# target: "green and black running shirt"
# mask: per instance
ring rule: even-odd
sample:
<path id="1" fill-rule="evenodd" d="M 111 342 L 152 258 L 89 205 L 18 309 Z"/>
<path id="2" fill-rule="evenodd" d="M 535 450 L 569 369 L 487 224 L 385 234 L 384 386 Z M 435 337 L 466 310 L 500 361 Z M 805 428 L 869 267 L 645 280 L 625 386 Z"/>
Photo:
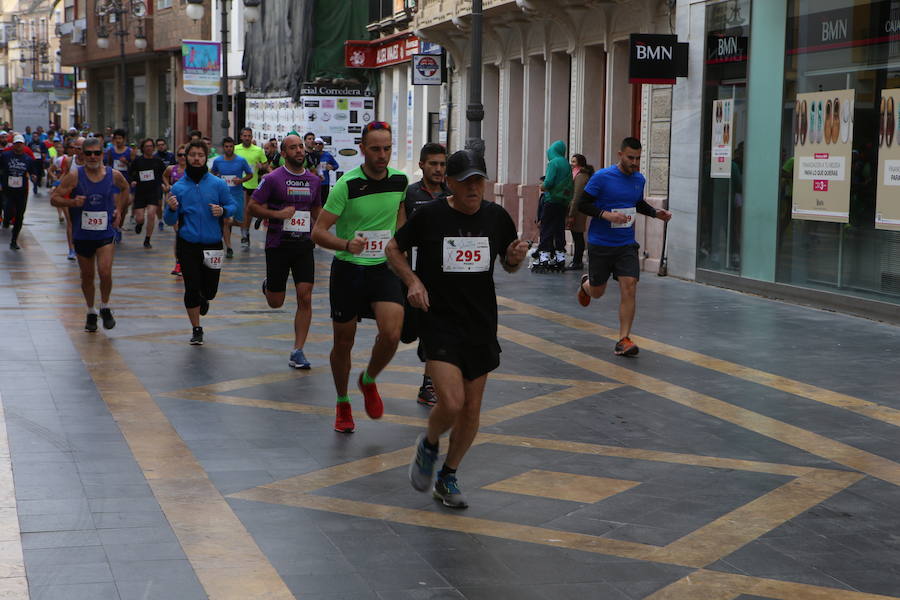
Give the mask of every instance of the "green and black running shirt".
<path id="1" fill-rule="evenodd" d="M 368 242 L 364 251 L 359 256 L 346 251 L 336 251 L 336 258 L 359 265 L 378 265 L 387 261 L 383 250 L 396 231 L 397 213 L 405 199 L 408 182 L 407 174 L 389 167 L 387 176 L 380 180 L 370 180 L 360 166 L 343 175 L 335 184 L 329 194 L 324 209 L 338 217 L 335 225 L 337 237 L 346 240 L 351 240 L 359 234 L 367 238 Z"/>

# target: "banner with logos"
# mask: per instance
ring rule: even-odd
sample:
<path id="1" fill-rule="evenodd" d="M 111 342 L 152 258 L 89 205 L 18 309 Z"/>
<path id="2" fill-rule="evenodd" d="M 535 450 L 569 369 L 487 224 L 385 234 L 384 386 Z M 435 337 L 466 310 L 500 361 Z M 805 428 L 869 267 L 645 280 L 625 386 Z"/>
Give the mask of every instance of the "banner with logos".
<path id="1" fill-rule="evenodd" d="M 362 157 L 359 151 L 363 126 L 375 119 L 375 98 L 368 95 L 359 96 L 354 94 L 366 92 L 356 89 L 346 89 L 344 95 L 339 95 L 341 88 L 303 85 L 299 102 L 295 102 L 291 97 L 248 97 L 246 104 L 246 126 L 252 128 L 257 144 L 261 145 L 273 137 L 280 141 L 291 131 L 297 131 L 301 136 L 310 131 L 325 141 L 325 150 L 331 153 L 339 164 L 339 169 L 332 173 L 332 183 L 345 172 L 362 164 Z"/>
<path id="2" fill-rule="evenodd" d="M 444 54 L 431 55 L 433 54 L 417 54 L 412 56 L 412 81 L 413 85 L 440 85 L 446 81 L 446 72 Z"/>
<path id="3" fill-rule="evenodd" d="M 733 135 L 734 137 L 733 117 L 734 99 L 713 100 L 713 113 L 710 178 L 731 178 Z"/>
<path id="4" fill-rule="evenodd" d="M 792 218 L 797 219 L 845 223 L 849 221 L 850 177 L 852 156 L 853 118 L 855 90 L 849 89 L 797 94 L 792 124 L 794 137 L 794 170 Z"/>
<path id="5" fill-rule="evenodd" d="M 879 229 L 900 230 L 900 89 L 883 90 L 879 105 L 879 124 L 878 141 L 879 139 L 875 227 Z"/>
<path id="6" fill-rule="evenodd" d="M 220 90 L 221 66 L 221 50 L 220 43 L 212 41 L 183 40 L 182 45 L 183 80 L 183 89 L 190 94 L 205 96 L 217 94 Z"/>
<path id="7" fill-rule="evenodd" d="M 12 92 L 12 115 L 13 127 L 15 131 L 22 132 L 29 126 L 34 131 L 38 126 L 47 128 L 49 121 L 49 94 L 41 92 Z"/>

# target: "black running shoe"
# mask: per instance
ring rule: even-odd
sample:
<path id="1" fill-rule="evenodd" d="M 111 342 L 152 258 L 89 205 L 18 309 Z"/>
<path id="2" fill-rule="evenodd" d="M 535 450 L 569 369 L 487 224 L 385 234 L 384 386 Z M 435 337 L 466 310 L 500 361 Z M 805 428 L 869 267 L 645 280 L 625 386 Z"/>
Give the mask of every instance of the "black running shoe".
<path id="1" fill-rule="evenodd" d="M 256 218 L 253 225 L 254 229 L 256 230 L 260 229 L 262 222 L 262 218 Z"/>
<path id="2" fill-rule="evenodd" d="M 143 228 L 143 223 L 138 223 L 137 225 L 136 223 L 134 230 L 136 234 L 140 234 Z"/>
<path id="3" fill-rule="evenodd" d="M 143 246 L 143 247 L 148 249 L 152 248 L 152 247 L 149 236 L 144 239 Z"/>
<path id="4" fill-rule="evenodd" d="M 98 329 L 98 315 L 95 313 L 88 313 L 86 318 L 85 329 L 88 332 L 96 332 Z"/>
<path id="5" fill-rule="evenodd" d="M 209 301 L 205 299 L 203 299 L 199 308 L 200 308 L 200 314 L 201 316 L 205 316 L 208 312 L 210 307 Z"/>
<path id="6" fill-rule="evenodd" d="M 203 345 L 203 327 L 193 327 L 192 334 L 190 341 L 190 345 Z"/>
<path id="7" fill-rule="evenodd" d="M 17 243 L 16 241 L 11 241 L 9 245 L 9 248 L 16 251 L 21 249 L 21 248 Z"/>
<path id="8" fill-rule="evenodd" d="M 110 330 L 115 327 L 116 321 L 112 314 L 111 309 L 107 308 L 101 308 L 99 312 L 102 320 L 103 325 L 104 329 Z M 95 322 L 96 324 L 96 317 Z"/>

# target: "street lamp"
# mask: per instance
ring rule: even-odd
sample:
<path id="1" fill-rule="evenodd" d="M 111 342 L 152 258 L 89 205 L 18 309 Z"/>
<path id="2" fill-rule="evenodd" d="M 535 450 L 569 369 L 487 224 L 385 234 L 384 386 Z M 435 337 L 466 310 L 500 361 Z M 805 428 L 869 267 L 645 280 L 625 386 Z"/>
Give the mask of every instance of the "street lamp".
<path id="1" fill-rule="evenodd" d="M 110 32 L 108 26 L 114 24 L 115 28 L 112 32 L 119 38 L 120 58 L 120 70 L 122 95 L 123 127 L 127 132 L 129 124 L 127 94 L 125 39 L 129 34 L 127 21 L 130 14 L 135 20 L 137 24 L 135 35 L 135 47 L 143 51 L 148 45 L 145 33 L 143 20 L 147 13 L 146 5 L 143 0 L 98 0 L 95 9 L 97 20 L 97 46 L 102 49 L 108 49 Z"/>
<path id="2" fill-rule="evenodd" d="M 23 67 L 26 62 L 32 62 L 32 77 L 34 82 L 39 79 L 39 69 L 38 64 L 43 65 L 49 64 L 48 52 L 49 48 L 46 19 L 41 19 L 37 23 L 33 18 L 26 22 L 23 18 L 17 20 L 18 37 L 20 41 L 20 55 L 19 60 Z M 25 54 L 26 50 L 30 52 L 31 58 L 26 58 Z"/>
<path id="3" fill-rule="evenodd" d="M 231 106 L 228 84 L 228 17 L 227 6 L 228 0 L 218 0 L 220 5 L 222 68 L 222 74 L 220 82 L 220 88 L 222 99 L 222 115 L 221 126 L 223 131 L 222 138 L 228 136 L 230 125 L 229 114 L 231 110 Z M 243 0 L 245 23 L 253 23 L 259 20 L 262 0 Z M 197 20 L 203 18 L 204 13 L 203 0 L 188 0 L 187 13 L 190 18 Z"/>

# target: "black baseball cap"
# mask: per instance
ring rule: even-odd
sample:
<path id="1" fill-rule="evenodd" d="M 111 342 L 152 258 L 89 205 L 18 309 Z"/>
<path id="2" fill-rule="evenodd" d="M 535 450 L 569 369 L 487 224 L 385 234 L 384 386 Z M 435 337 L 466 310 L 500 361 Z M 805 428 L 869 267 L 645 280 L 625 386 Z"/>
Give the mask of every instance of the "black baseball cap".
<path id="1" fill-rule="evenodd" d="M 454 153 L 448 158 L 446 166 L 446 176 L 452 177 L 458 181 L 462 181 L 472 176 L 477 175 L 487 179 L 485 160 L 481 156 L 470 150 L 461 150 Z"/>

